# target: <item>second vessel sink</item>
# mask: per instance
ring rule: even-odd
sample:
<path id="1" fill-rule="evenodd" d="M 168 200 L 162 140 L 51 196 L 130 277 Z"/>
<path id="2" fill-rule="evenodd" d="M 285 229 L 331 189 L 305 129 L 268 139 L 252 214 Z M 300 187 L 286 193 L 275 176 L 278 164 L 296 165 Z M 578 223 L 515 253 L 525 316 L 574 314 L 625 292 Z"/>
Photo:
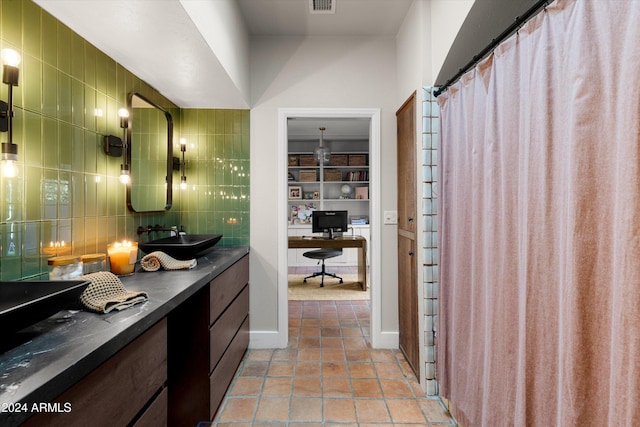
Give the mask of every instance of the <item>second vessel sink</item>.
<path id="1" fill-rule="evenodd" d="M 79 301 L 80 296 L 90 282 L 77 280 L 66 280 L 62 281 L 0 281 L 0 321 L 3 336 L 11 334 L 45 319 Z"/>
<path id="2" fill-rule="evenodd" d="M 222 234 L 189 234 L 185 235 L 181 235 L 164 238 L 145 243 L 140 243 L 139 248 L 147 254 L 156 251 L 161 251 L 179 260 L 187 260 L 195 258 L 197 254 L 215 245 L 222 238 Z"/>

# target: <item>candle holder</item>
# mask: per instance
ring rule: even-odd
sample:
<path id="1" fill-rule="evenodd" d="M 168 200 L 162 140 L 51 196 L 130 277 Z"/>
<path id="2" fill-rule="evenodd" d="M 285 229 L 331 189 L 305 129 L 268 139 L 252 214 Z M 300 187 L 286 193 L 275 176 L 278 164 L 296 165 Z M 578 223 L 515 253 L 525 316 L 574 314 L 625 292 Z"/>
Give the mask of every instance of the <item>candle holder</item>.
<path id="1" fill-rule="evenodd" d="M 109 258 L 111 272 L 117 275 L 126 275 L 133 274 L 137 258 L 138 248 L 138 242 L 125 241 L 112 243 L 107 246 L 107 251 Z"/>

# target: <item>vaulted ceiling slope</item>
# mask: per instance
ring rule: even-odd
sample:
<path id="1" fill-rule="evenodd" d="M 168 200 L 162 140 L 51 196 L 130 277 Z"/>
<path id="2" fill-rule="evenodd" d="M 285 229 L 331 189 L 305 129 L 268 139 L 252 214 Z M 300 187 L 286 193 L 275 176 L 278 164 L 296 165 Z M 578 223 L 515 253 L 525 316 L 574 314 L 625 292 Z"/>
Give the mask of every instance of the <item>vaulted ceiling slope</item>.
<path id="1" fill-rule="evenodd" d="M 313 15 L 309 13 L 309 2 L 304 0 L 101 0 L 33 0 L 41 7 L 181 107 L 186 108 L 250 108 L 249 58 L 251 37 L 272 36 L 364 36 L 395 37 L 413 0 L 338 0 L 335 14 Z"/>

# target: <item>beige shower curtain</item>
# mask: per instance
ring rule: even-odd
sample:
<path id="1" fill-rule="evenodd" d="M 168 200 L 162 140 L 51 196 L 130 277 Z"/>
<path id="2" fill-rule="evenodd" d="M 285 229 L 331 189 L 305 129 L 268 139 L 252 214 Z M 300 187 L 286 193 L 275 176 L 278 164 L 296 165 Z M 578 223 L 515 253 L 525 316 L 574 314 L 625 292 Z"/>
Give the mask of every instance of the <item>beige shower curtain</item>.
<path id="1" fill-rule="evenodd" d="M 489 57 L 437 99 L 441 107 L 441 147 L 439 188 L 440 308 L 438 333 L 437 373 L 442 395 L 450 400 L 455 418 L 465 426 L 640 426 L 640 0 L 556 0 L 498 48 Z"/>

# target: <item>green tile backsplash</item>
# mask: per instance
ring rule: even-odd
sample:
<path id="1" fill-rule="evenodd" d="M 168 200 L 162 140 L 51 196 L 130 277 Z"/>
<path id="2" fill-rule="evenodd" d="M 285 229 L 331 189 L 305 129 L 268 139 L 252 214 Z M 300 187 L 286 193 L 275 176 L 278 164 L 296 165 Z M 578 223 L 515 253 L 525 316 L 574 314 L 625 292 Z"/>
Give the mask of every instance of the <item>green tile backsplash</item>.
<path id="1" fill-rule="evenodd" d="M 222 245 L 249 245 L 249 110 L 180 109 L 144 82 L 29 0 L 0 0 L 0 49 L 11 47 L 22 55 L 19 86 L 14 88 L 14 143 L 18 144 L 19 176 L 0 180 L 0 280 L 34 279 L 46 276 L 51 244 L 65 242 L 63 252 L 77 254 L 105 252 L 107 243 L 124 239 L 138 240 L 137 227 L 151 225 L 184 225 L 188 233 L 223 233 Z M 117 181 L 122 158 L 106 157 L 102 148 L 103 134 L 122 136 L 117 110 L 126 104 L 127 93 L 138 92 L 172 112 L 174 124 L 174 156 L 179 156 L 179 138 L 187 138 L 186 167 L 188 189 L 180 190 L 180 172 L 174 171 L 173 204 L 169 211 L 160 213 L 134 213 L 127 210 L 125 187 Z M 0 99 L 7 100 L 7 85 L 0 84 Z M 141 235 L 143 239 L 165 237 Z M 0 133 L 0 141 L 6 141 L 6 134 Z"/>

